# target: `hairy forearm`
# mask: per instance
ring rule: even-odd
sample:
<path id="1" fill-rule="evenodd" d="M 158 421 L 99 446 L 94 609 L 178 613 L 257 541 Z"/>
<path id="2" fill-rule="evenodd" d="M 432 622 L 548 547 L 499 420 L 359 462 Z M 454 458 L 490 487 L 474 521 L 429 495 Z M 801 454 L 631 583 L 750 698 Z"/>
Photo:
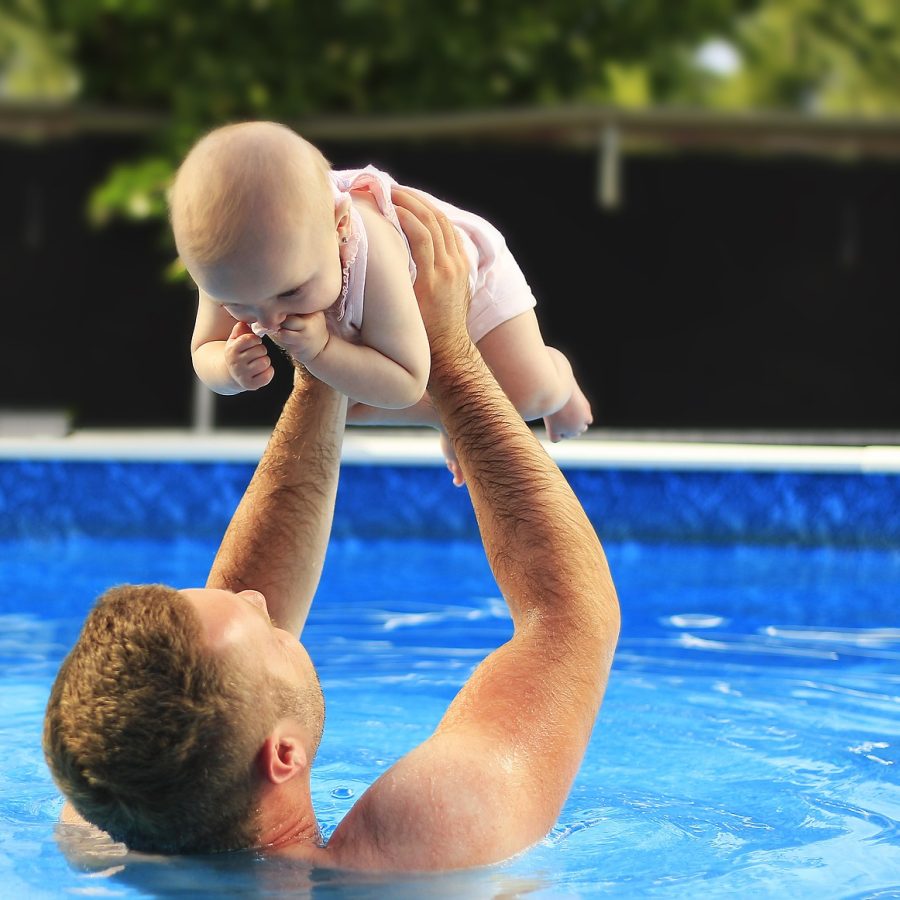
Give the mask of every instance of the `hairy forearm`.
<path id="1" fill-rule="evenodd" d="M 237 591 L 245 589 L 259 590 L 266 596 L 269 612 L 277 625 L 298 634 L 303 628 L 321 573 L 332 522 L 337 487 L 346 404 L 346 398 L 304 372 L 298 376 L 263 455 L 224 536 L 207 581 L 207 586 Z"/>
<path id="2" fill-rule="evenodd" d="M 209 341 L 198 346 L 192 350 L 192 361 L 195 372 L 200 380 L 212 391 L 221 395 L 234 395 L 244 390 L 231 375 L 224 357 L 225 341 Z"/>
<path id="3" fill-rule="evenodd" d="M 582 507 L 556 465 L 509 402 L 474 347 L 462 345 L 435 362 L 428 388 L 462 467 L 492 570 L 518 625 L 534 616 L 609 617 L 602 627 L 616 623 L 618 614 L 614 588 L 599 540 Z"/>

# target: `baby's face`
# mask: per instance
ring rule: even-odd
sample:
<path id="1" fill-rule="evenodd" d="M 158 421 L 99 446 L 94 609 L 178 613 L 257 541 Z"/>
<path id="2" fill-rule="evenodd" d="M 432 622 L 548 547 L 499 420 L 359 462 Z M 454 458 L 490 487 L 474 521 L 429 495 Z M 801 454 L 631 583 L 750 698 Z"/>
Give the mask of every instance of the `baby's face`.
<path id="1" fill-rule="evenodd" d="M 242 248 L 220 263 L 190 271 L 200 288 L 235 319 L 253 325 L 258 334 L 277 331 L 287 316 L 309 314 L 326 310 L 338 300 L 342 286 L 338 231 L 318 223 L 305 223 L 301 226 L 281 231 L 263 226 L 250 246 Z"/>

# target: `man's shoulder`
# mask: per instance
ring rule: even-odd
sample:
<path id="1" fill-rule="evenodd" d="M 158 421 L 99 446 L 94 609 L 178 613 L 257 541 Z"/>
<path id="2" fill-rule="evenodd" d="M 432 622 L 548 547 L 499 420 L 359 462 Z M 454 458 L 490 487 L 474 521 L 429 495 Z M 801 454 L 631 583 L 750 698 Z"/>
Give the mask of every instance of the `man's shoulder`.
<path id="1" fill-rule="evenodd" d="M 516 803 L 509 795 L 509 781 L 502 777 L 501 762 L 478 741 L 448 734 L 434 736 L 408 754 L 381 776 L 360 798 L 335 831 L 328 846 L 336 865 L 358 868 L 388 869 L 400 871 L 456 869 L 488 864 L 516 852 L 522 844 L 509 845 L 509 808 Z"/>

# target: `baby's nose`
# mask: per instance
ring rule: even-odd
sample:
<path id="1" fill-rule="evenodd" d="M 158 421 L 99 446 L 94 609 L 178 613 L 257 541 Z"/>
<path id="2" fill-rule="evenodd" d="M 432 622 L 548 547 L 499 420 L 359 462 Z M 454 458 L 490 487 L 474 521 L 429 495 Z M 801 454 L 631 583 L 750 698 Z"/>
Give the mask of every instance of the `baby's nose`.
<path id="1" fill-rule="evenodd" d="M 256 323 L 262 328 L 267 330 L 276 331 L 280 326 L 285 318 L 284 314 L 274 312 L 260 311 Z"/>

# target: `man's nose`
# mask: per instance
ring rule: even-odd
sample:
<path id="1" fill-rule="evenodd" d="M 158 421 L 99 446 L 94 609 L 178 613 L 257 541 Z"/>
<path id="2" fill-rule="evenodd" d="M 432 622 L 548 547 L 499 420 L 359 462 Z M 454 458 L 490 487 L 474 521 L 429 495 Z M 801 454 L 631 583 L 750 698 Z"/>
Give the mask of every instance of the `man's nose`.
<path id="1" fill-rule="evenodd" d="M 263 611 L 268 615 L 268 612 L 265 598 L 263 594 L 257 591 L 251 590 L 240 591 L 240 595 L 244 597 L 255 606 Z"/>

